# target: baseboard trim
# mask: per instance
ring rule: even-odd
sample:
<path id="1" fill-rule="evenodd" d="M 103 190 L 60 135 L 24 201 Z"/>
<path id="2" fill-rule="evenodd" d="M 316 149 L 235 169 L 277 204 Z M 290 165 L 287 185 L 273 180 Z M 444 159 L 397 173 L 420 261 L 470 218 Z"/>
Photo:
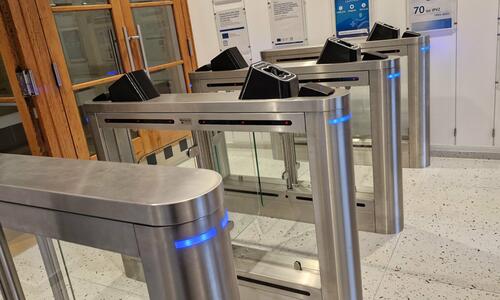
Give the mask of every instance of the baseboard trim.
<path id="1" fill-rule="evenodd" d="M 438 157 L 461 158 L 481 159 L 485 159 L 500 160 L 500 147 L 476 147 L 445 145 L 431 145 L 431 156 Z"/>

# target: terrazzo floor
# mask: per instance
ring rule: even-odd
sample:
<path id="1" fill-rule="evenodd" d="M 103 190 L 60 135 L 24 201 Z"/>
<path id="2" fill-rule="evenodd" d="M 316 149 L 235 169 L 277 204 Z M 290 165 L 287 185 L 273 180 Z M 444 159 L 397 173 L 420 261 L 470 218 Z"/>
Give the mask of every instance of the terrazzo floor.
<path id="1" fill-rule="evenodd" d="M 431 167 L 426 169 L 405 169 L 403 173 L 405 213 L 405 229 L 401 234 L 391 236 L 360 232 L 364 299 L 500 299 L 500 161 L 464 159 L 433 158 Z M 113 253 L 63 242 L 60 243 L 73 289 L 70 293 L 72 299 L 149 299 L 145 284 L 125 278 L 120 255 Z M 230 235 L 239 243 L 249 244 L 288 255 L 292 252 L 299 257 L 314 257 L 316 253 L 314 227 L 309 224 L 238 214 L 232 214 L 235 226 Z M 14 257 L 27 299 L 53 299 L 37 246 L 33 246 Z M 231 148 L 231 165 L 242 175 L 254 175 L 256 168 L 251 150 Z M 259 150 L 259 164 L 261 173 L 278 178 L 281 174 L 281 162 L 272 161 L 270 150 Z M 371 181 L 370 167 L 356 167 L 357 185 L 369 185 Z M 300 179 L 308 178 L 307 163 L 301 163 Z M 252 296 L 252 300 L 265 299 Z M 69 281 L 65 271 L 65 282 Z"/>

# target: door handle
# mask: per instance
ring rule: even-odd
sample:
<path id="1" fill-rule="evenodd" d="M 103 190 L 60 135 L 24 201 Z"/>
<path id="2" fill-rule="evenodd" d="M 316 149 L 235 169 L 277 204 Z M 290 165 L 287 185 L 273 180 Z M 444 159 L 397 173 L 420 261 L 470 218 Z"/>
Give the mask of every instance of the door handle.
<path id="1" fill-rule="evenodd" d="M 144 42 L 142 33 L 140 25 L 136 26 L 137 31 L 137 35 L 133 36 L 129 36 L 127 29 L 124 27 L 123 29 L 126 41 L 127 49 L 128 54 L 132 69 L 132 70 L 136 70 L 134 61 L 131 49 L 131 40 L 136 39 L 139 41 L 140 48 L 141 52 L 141 56 L 143 63 L 144 69 L 149 78 L 150 74 L 148 68 L 148 63 L 146 55 Z"/>
<path id="2" fill-rule="evenodd" d="M 132 53 L 130 41 L 131 41 L 132 37 L 130 36 L 129 35 L 127 30 L 126 27 L 123 27 L 123 31 L 125 39 L 129 61 L 130 62 L 132 71 L 136 71 L 134 59 Z"/>
<path id="3" fill-rule="evenodd" d="M 136 26 L 137 30 L 137 35 L 140 45 L 141 50 L 141 54 L 143 62 L 144 69 L 149 77 L 150 77 L 150 74 L 148 68 L 148 63 L 146 55 L 143 37 L 140 25 L 138 25 Z"/>

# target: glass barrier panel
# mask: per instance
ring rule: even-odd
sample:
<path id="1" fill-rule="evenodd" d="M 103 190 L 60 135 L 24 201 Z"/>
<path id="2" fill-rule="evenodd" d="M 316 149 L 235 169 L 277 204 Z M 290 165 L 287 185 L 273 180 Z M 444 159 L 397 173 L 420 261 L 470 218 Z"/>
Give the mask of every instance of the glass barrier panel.
<path id="1" fill-rule="evenodd" d="M 11 103 L 0 103 L 0 153 L 23 154 L 31 154 L 31 152 L 28 145 L 23 126 L 19 113 L 15 104 Z"/>
<path id="2" fill-rule="evenodd" d="M 180 93 L 184 93 L 187 91 L 183 73 L 183 67 L 179 65 L 175 67 L 161 70 L 162 71 L 152 72 L 150 75 L 154 85 L 160 94 Z"/>
<path id="3" fill-rule="evenodd" d="M 76 92 L 75 91 L 75 95 L 81 118 L 89 150 L 90 155 L 96 154 L 95 145 L 93 139 L 92 132 L 89 123 L 89 121 L 84 114 L 83 109 L 83 104 L 91 103 L 94 98 L 103 93 L 108 93 L 108 88 L 110 84 L 105 84 L 103 85 L 96 86 L 89 88 L 83 89 Z"/>
<path id="4" fill-rule="evenodd" d="M 112 18 L 110 10 L 95 10 L 93 11 L 79 11 L 73 12 L 55 13 L 54 16 L 65 58 L 71 78 L 73 84 L 85 82 L 123 73 L 121 63 L 114 40 L 116 36 L 114 30 Z"/>
<path id="5" fill-rule="evenodd" d="M 70 292 L 74 294 L 74 299 L 149 299 L 146 283 L 142 280 L 138 280 L 130 278 L 126 275 L 123 258 L 121 254 L 81 245 L 65 242 L 59 242 L 60 250 L 59 262 L 64 261 L 66 266 L 67 276 L 72 288 Z"/>
<path id="6" fill-rule="evenodd" d="M 134 20 L 137 25 L 140 25 L 143 38 L 146 55 L 149 66 L 154 66 L 180 60 L 181 59 L 178 42 L 173 11 L 171 5 L 166 6 L 149 7 L 137 8 L 133 8 L 133 14 Z"/>
<path id="7" fill-rule="evenodd" d="M 10 85 L 10 84 L 5 67 L 3 61 L 2 57 L 0 55 L 0 97 L 12 97 L 13 95 Z"/>

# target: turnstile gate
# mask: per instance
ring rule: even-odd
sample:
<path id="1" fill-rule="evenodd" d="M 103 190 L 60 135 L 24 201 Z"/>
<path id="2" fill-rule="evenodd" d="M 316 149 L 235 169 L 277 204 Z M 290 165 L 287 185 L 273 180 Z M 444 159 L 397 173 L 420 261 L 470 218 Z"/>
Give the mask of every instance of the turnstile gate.
<path id="1" fill-rule="evenodd" d="M 364 87 L 369 87 L 368 95 L 369 102 L 364 102 L 351 96 L 351 103 L 353 131 L 354 157 L 355 164 L 367 164 L 372 165 L 373 187 L 357 186 L 357 195 L 358 229 L 368 231 L 386 234 L 393 234 L 403 230 L 403 222 L 400 222 L 398 227 L 386 228 L 383 215 L 373 214 L 373 207 L 385 202 L 402 203 L 402 171 L 400 123 L 400 73 L 399 58 L 336 64 L 317 64 L 313 61 L 284 63 L 279 66 L 297 75 L 300 83 L 318 82 L 327 85 L 337 87 L 341 86 Z M 193 92 L 210 92 L 239 89 L 244 83 L 248 69 L 242 69 L 231 71 L 210 71 L 190 73 Z M 297 156 L 293 140 L 282 140 L 275 134 L 271 134 L 271 141 L 274 154 L 278 153 L 277 158 L 284 158 L 286 178 L 296 178 L 297 170 L 297 163 L 293 157 Z M 241 182 L 233 179 L 232 185 L 237 189 Z M 267 192 L 273 193 L 272 186 L 266 184 Z M 283 217 L 284 213 L 280 209 L 273 212 Z M 228 156 L 226 152 L 220 151 L 220 157 Z M 219 168 L 225 176 L 226 168 Z M 292 180 L 288 185 L 297 184 Z M 302 220 L 312 222 L 312 218 Z M 295 139 L 301 138 L 296 135 Z"/>
<path id="2" fill-rule="evenodd" d="M 223 207 L 222 177 L 214 171 L 164 167 L 151 167 L 138 165 L 0 154 L 0 222 L 2 226 L 37 235 L 41 241 L 47 239 L 46 248 L 40 247 L 49 280 L 53 280 L 59 267 L 55 252 L 45 251 L 52 246 L 52 238 L 120 253 L 141 259 L 150 298 L 180 300 L 202 299 L 207 300 L 221 299 L 228 300 L 240 299 L 234 266 L 226 212 Z M 5 300 L 24 300 L 24 295 L 3 232 L 0 225 L 0 281 Z M 63 281 L 52 285 L 54 300 L 69 300 L 62 275 L 56 280 Z"/>
<path id="3" fill-rule="evenodd" d="M 293 269 L 295 258 L 248 247 L 246 251 L 236 251 L 236 268 L 240 284 L 251 288 L 269 290 L 292 298 L 313 299 L 362 299 L 358 237 L 356 224 L 351 131 L 350 127 L 349 92 L 339 89 L 332 96 L 322 97 L 241 101 L 235 93 L 179 94 L 163 95 L 147 102 L 119 103 L 95 103 L 85 105 L 85 110 L 90 122 L 95 139 L 98 159 L 133 162 L 133 149 L 129 136 L 129 129 L 194 130 L 195 144 L 188 152 L 197 159 L 200 166 L 216 161 L 216 149 L 210 145 L 214 140 L 213 132 L 236 131 L 241 132 L 306 133 L 309 157 L 310 181 L 306 186 L 300 187 L 301 194 L 287 189 L 285 184 L 281 183 L 283 194 L 264 193 L 261 184 L 253 185 L 258 189 L 248 192 L 247 197 L 258 197 L 258 214 L 269 206 L 273 208 L 280 207 L 296 213 L 299 220 L 303 209 L 313 210 L 318 256 L 313 268 Z M 396 203 L 389 202 L 397 198 L 391 198 L 384 203 L 377 203 L 371 214 L 384 216 L 381 226 L 389 231 L 398 232 L 402 225 L 402 204 L 399 197 Z M 233 203 L 242 203 L 241 195 L 235 199 L 226 184 L 227 177 L 224 182 L 226 191 L 225 202 L 230 211 L 239 207 Z"/>
<path id="4" fill-rule="evenodd" d="M 403 114 L 408 116 L 407 124 L 403 119 L 402 127 L 407 133 L 403 137 L 407 136 L 408 168 L 424 168 L 430 166 L 430 48 L 430 36 L 424 36 L 374 41 L 367 41 L 363 39 L 355 38 L 345 40 L 360 46 L 363 51 L 375 51 L 393 56 L 406 57 L 407 62 L 403 63 L 401 68 L 407 71 L 407 76 L 402 76 L 402 84 L 407 86 L 407 93 L 403 93 L 401 109 Z M 266 50 L 261 52 L 262 59 L 268 62 L 278 64 L 287 62 L 317 59 L 323 49 L 323 45 L 309 46 L 290 48 Z"/>

